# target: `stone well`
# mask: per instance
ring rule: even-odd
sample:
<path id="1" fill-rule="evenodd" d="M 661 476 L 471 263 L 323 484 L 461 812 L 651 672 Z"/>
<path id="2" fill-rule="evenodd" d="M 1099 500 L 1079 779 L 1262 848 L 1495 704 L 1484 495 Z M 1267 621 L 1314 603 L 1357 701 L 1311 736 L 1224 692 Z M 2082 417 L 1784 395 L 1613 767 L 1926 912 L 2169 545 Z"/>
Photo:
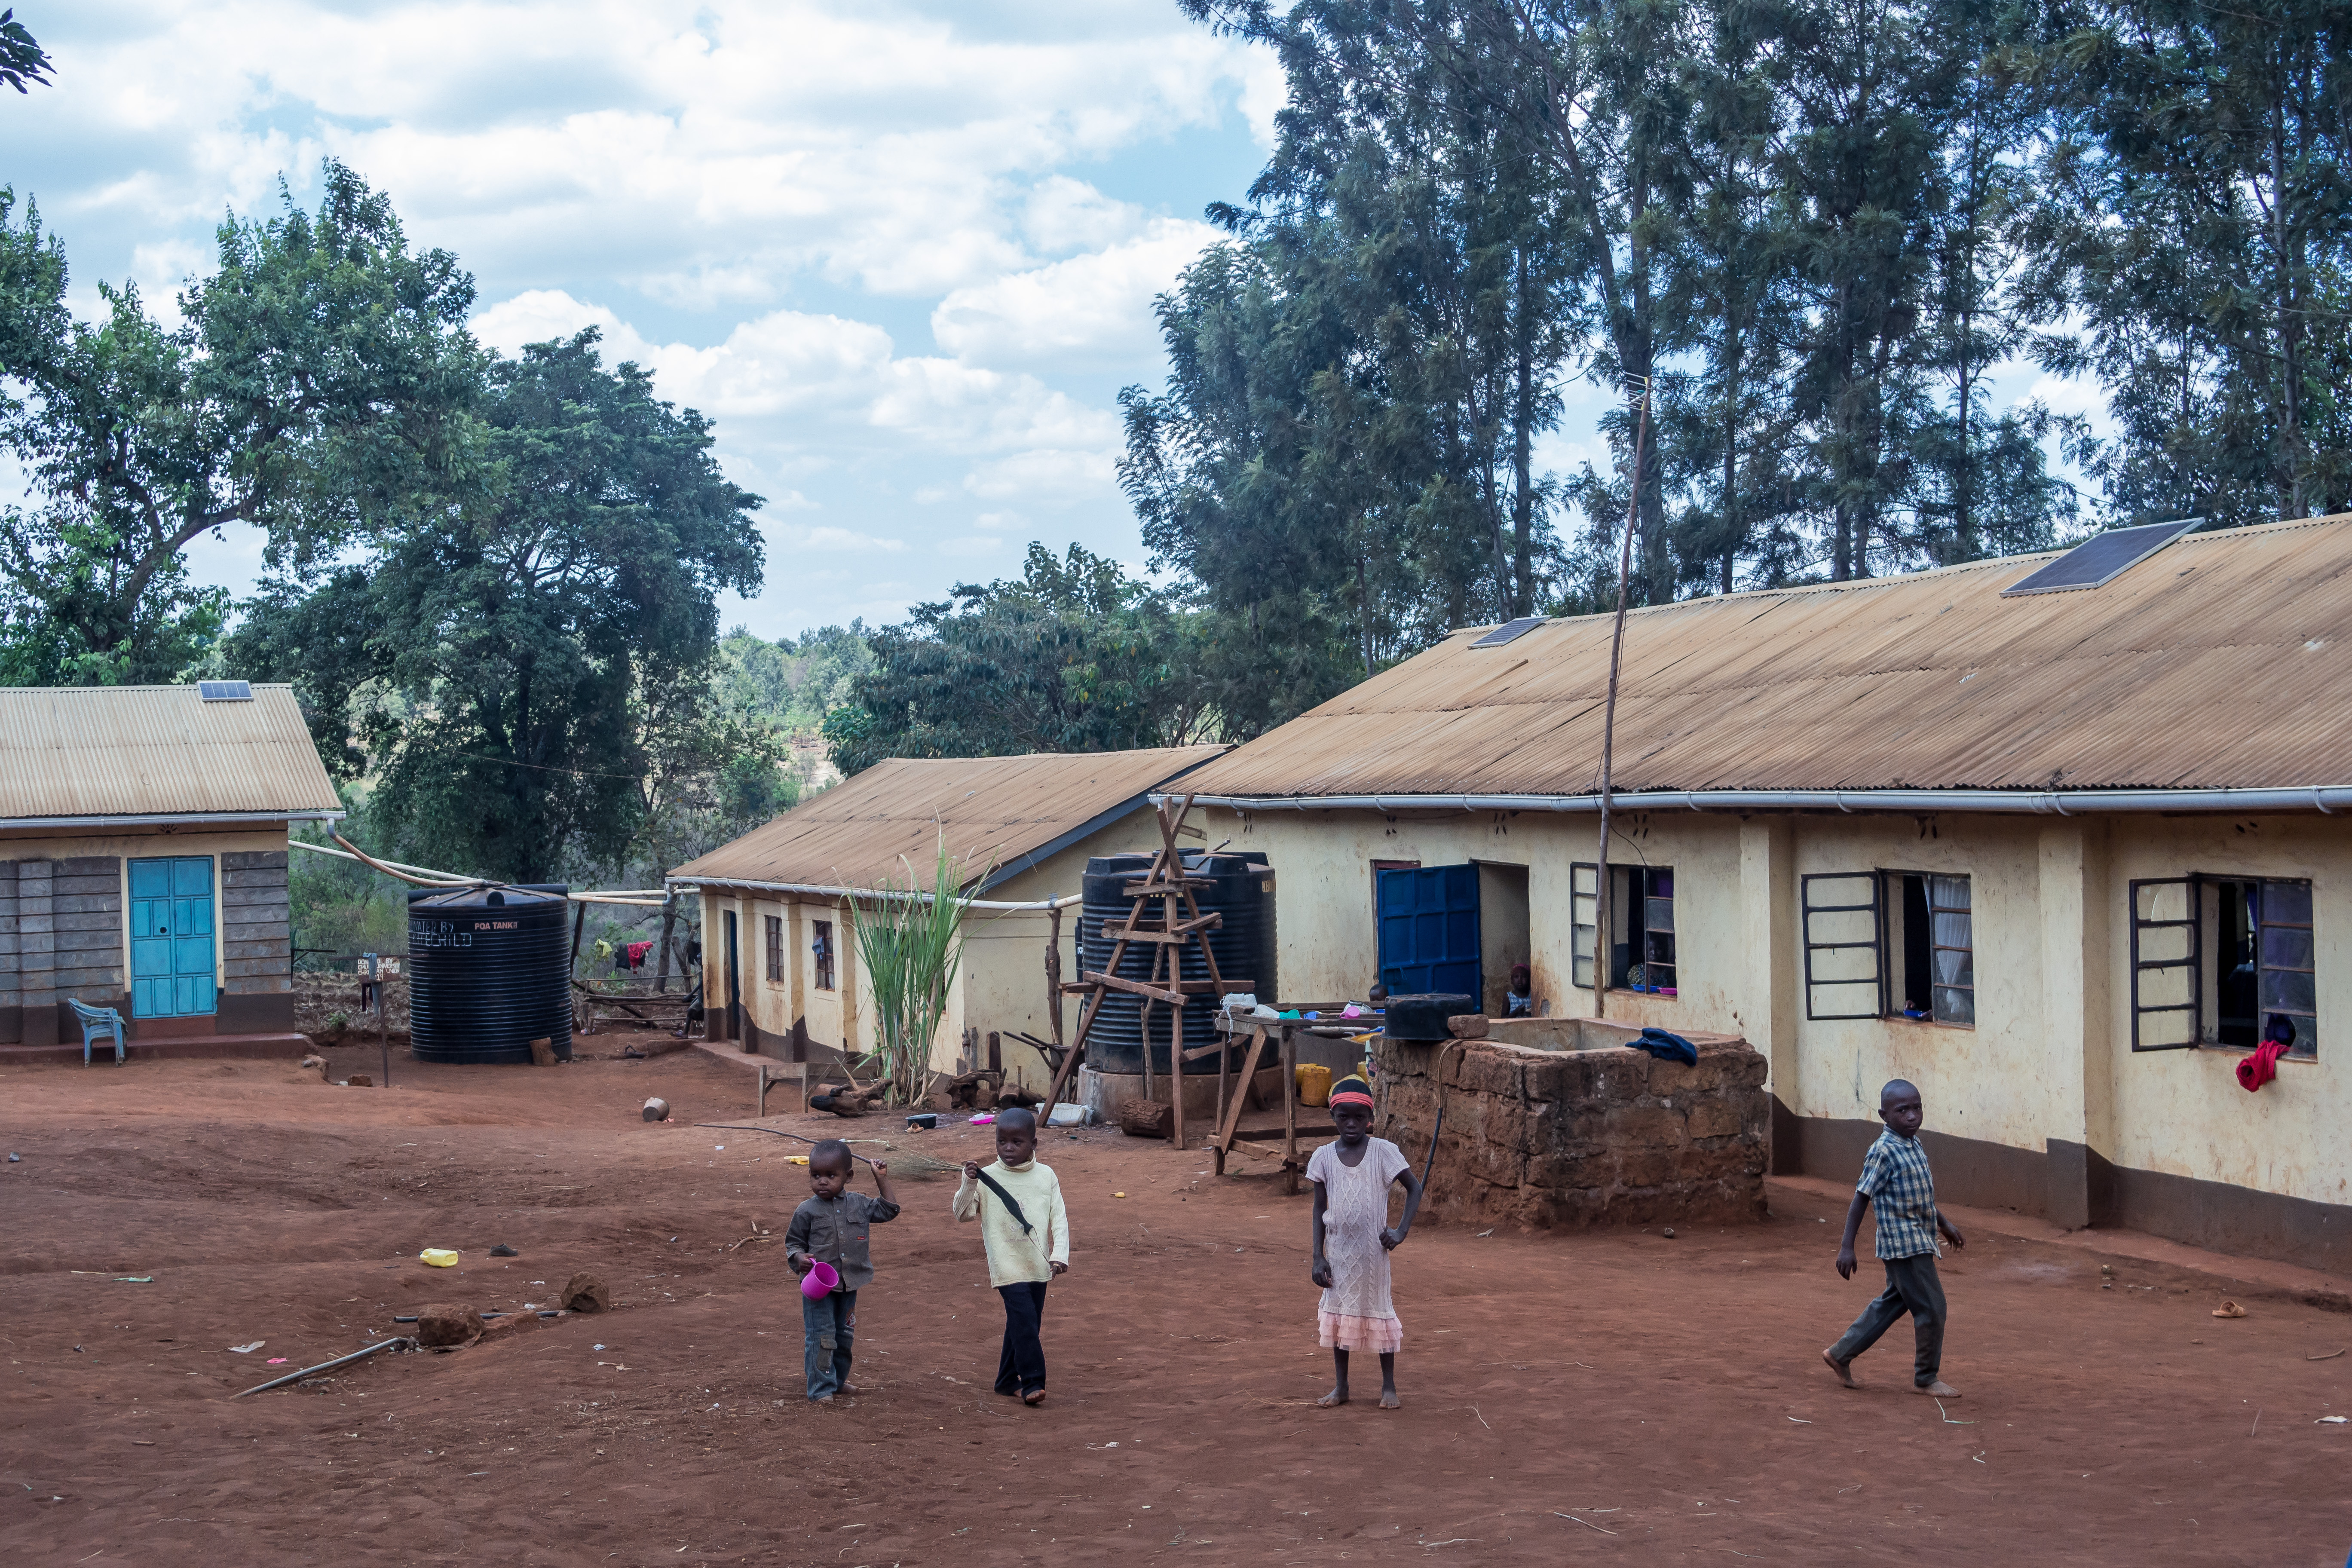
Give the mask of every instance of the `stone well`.
<path id="1" fill-rule="evenodd" d="M 1400 1144 L 1418 1168 L 1427 1157 L 1439 1087 L 1431 1073 L 1444 1052 L 1444 1127 L 1423 1210 L 1447 1217 L 1549 1226 L 1746 1222 L 1765 1218 L 1769 1118 L 1766 1059 L 1738 1036 L 1686 1034 L 1700 1054 L 1695 1068 L 1660 1059 L 1623 1045 L 1639 1028 L 1588 1018 L 1494 1020 L 1489 1038 L 1444 1046 L 1381 1038 L 1372 1047 L 1381 1107 L 1375 1129 Z"/>

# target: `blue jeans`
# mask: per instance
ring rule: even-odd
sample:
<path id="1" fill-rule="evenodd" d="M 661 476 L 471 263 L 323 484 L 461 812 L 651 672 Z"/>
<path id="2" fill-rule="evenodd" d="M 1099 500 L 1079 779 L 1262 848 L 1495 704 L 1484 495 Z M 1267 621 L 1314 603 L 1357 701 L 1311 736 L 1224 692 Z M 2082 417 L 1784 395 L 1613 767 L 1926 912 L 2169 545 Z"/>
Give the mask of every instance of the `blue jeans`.
<path id="1" fill-rule="evenodd" d="M 816 1400 L 831 1397 L 847 1384 L 853 1355 L 856 1292 L 837 1290 L 813 1300 L 803 1295 L 804 1361 L 808 1399 Z"/>
<path id="2" fill-rule="evenodd" d="M 1047 1289 L 1046 1281 L 1034 1281 L 997 1288 L 1005 1306 L 1006 1322 L 994 1391 L 1000 1394 L 1025 1395 L 1045 1387 L 1045 1367 L 1040 1335 L 1043 1310 Z"/>

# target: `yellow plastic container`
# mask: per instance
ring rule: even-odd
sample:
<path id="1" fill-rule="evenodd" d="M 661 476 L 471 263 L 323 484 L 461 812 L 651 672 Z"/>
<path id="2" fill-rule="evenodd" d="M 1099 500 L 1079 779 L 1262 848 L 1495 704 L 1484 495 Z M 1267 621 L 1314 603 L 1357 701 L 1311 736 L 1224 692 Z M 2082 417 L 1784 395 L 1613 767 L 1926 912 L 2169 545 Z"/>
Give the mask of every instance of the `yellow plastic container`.
<path id="1" fill-rule="evenodd" d="M 438 1248 L 426 1248 L 419 1254 L 420 1260 L 430 1267 L 446 1268 L 454 1266 L 459 1261 L 460 1256 L 457 1251 Z"/>
<path id="2" fill-rule="evenodd" d="M 1333 1077 L 1331 1069 L 1322 1064 L 1307 1063 L 1299 1065 L 1295 1068 L 1298 1097 L 1301 1103 L 1314 1108 L 1328 1105 Z"/>

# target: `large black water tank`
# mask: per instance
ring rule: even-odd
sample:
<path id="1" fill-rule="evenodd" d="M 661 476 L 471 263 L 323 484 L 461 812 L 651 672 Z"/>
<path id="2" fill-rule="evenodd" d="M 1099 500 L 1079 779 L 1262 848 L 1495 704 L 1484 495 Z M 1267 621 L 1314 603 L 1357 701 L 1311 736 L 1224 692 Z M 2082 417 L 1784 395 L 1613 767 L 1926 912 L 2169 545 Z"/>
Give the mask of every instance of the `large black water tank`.
<path id="1" fill-rule="evenodd" d="M 548 1037 L 559 1059 L 570 1058 L 572 1014 L 565 889 L 562 884 L 413 894 L 409 903 L 409 977 L 413 1053 L 421 1060 L 455 1063 L 526 1064 L 531 1061 L 530 1040 Z"/>
<path id="2" fill-rule="evenodd" d="M 1211 879 L 1209 886 L 1193 889 L 1202 913 L 1221 912 L 1223 923 L 1207 934 L 1223 980 L 1249 983 L 1238 988 L 1265 984 L 1271 930 L 1266 858 L 1261 852 L 1186 853 L 1187 874 Z M 1117 940 L 1104 933 L 1105 924 L 1124 925 L 1133 904 L 1125 889 L 1142 879 L 1154 858 L 1139 853 L 1090 858 L 1084 879 L 1079 948 L 1083 971 L 1101 972 L 1108 963 Z M 1142 998 L 1116 991 L 1108 993 L 1087 1043 L 1086 1063 L 1102 1073 L 1140 1074 L 1143 1070 Z M 1213 1020 L 1220 997 L 1192 992 L 1183 1011 L 1186 1051 L 1213 1043 Z M 1151 1063 L 1154 1073 L 1169 1073 L 1173 1010 L 1155 1003 L 1151 1009 Z M 1154 967 L 1156 943 L 1131 943 L 1114 973 L 1149 983 Z M 1207 963 L 1196 943 L 1182 948 L 1181 979 L 1207 980 Z M 1185 1073 L 1215 1075 L 1220 1064 L 1213 1055 L 1185 1063 Z M 1233 1067 L 1240 1068 L 1245 1038 L 1230 1052 Z M 1148 906 L 1149 919 L 1156 922 L 1162 906 L 1157 899 Z"/>

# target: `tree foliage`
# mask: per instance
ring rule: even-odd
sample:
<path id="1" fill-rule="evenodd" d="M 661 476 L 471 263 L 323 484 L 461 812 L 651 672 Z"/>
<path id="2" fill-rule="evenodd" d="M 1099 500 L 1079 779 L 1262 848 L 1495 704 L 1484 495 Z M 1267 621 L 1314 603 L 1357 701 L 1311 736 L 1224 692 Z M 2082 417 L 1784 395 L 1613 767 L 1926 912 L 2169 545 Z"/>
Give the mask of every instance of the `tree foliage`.
<path id="1" fill-rule="evenodd" d="M 1183 743 L 1198 738 L 1213 721 L 1191 670 L 1199 663 L 1190 639 L 1195 630 L 1165 595 L 1128 576 L 1118 564 L 1073 544 L 1063 559 L 1033 543 L 1021 578 L 956 586 L 950 599 L 918 605 L 908 623 L 872 635 L 873 668 L 854 680 L 850 700 L 828 713 L 823 727 L 837 766 L 849 774 L 886 757 L 988 756 L 1025 752 L 1120 750 Z"/>
<path id="2" fill-rule="evenodd" d="M 746 777 L 775 766 L 773 738 L 720 714 L 709 699 L 717 659 L 717 593 L 758 591 L 762 552 L 749 514 L 761 501 L 719 475 L 707 420 L 656 398 L 649 375 L 632 364 L 604 370 L 593 330 L 492 363 L 482 390 L 467 482 L 405 528 L 383 533 L 367 564 L 276 581 L 232 641 L 237 668 L 292 676 L 305 698 L 322 752 L 349 773 L 363 766 L 377 776 L 371 805 L 384 833 L 441 865 L 516 880 L 546 880 L 574 864 L 671 863 L 685 826 L 679 816 L 729 786 L 740 811 Z"/>
<path id="3" fill-rule="evenodd" d="M 242 526 L 261 530 L 268 563 L 300 574 L 406 519 L 417 493 L 448 484 L 467 460 L 463 446 L 485 362 L 464 327 L 473 283 L 446 251 L 412 252 L 388 199 L 332 162 L 315 216 L 285 198 L 282 216 L 263 224 L 229 219 L 218 229 L 217 269 L 180 294 L 181 326 L 169 329 L 150 315 L 134 288 L 100 285 L 103 319 L 83 323 L 68 310 L 66 255 L 29 200 L 16 221 L 14 191 L 0 190 L 0 445 L 26 468 L 34 506 L 0 512 L 0 562 L 6 620 L 0 660 L 16 679 L 50 682 L 170 681 L 218 634 L 225 601 L 186 584 L 183 551 L 200 535 Z"/>

